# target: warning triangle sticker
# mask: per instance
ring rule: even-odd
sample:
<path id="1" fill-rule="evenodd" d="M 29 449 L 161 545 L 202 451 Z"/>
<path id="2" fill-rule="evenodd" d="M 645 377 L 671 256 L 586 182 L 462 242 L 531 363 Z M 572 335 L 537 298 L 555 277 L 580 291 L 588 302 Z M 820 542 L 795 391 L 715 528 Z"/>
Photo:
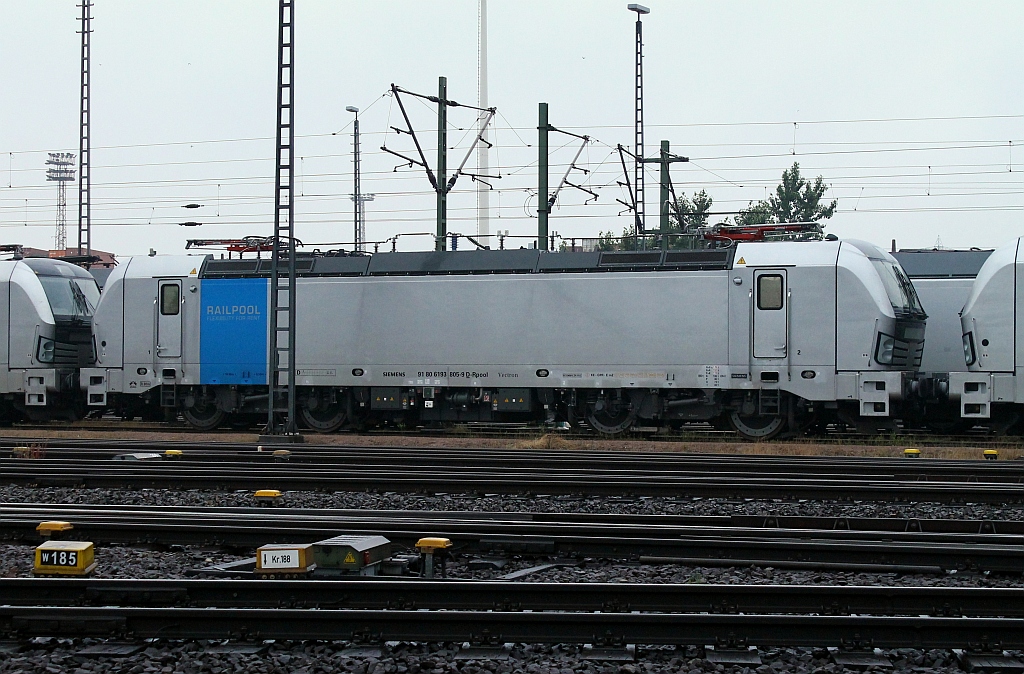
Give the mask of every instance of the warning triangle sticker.
<path id="1" fill-rule="evenodd" d="M 192 275 L 197 274 L 197 269 L 195 268 L 193 268 L 189 274 Z"/>
<path id="2" fill-rule="evenodd" d="M 740 257 L 736 264 L 745 265 L 745 259 L 742 257 Z"/>
<path id="3" fill-rule="evenodd" d="M 356 560 L 352 552 L 348 552 L 344 560 L 344 563 L 355 563 Z"/>

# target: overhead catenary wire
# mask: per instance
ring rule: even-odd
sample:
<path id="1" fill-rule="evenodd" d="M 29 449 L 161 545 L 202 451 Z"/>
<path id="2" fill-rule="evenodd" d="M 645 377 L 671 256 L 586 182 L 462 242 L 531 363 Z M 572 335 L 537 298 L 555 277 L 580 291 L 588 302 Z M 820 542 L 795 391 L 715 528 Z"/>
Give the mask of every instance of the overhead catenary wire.
<path id="1" fill-rule="evenodd" d="M 806 175 L 826 174 L 833 196 L 852 198 L 869 185 L 871 191 L 860 196 L 857 212 L 956 212 L 1017 209 L 1017 205 L 997 202 L 1019 201 L 1022 172 L 1013 170 L 1012 146 L 1024 140 L 984 138 L 987 134 L 932 132 L 929 139 L 804 139 L 802 130 L 798 155 L 788 153 L 790 142 L 743 141 L 717 142 L 711 137 L 691 143 L 672 141 L 689 149 L 706 148 L 693 167 L 680 171 L 673 182 L 683 189 L 707 188 L 719 206 L 752 202 L 741 190 L 778 185 L 779 172 L 795 159 L 803 165 Z M 260 218 L 267 199 L 248 193 L 271 181 L 259 167 L 269 165 L 269 158 L 217 156 L 223 143 L 250 143 L 269 139 L 240 138 L 105 146 L 118 152 L 103 154 L 105 181 L 94 180 L 96 218 L 109 221 L 134 211 L 146 213 L 143 225 L 156 210 L 153 223 L 163 222 L 178 200 L 202 200 L 203 190 L 223 192 L 217 198 L 226 210 L 221 218 L 228 227 L 240 218 Z M 495 216 L 515 222 L 515 214 L 531 192 L 533 158 L 521 155 L 531 147 L 519 132 L 533 127 L 516 127 L 498 112 L 493 129 L 518 142 L 493 143 L 504 150 L 494 171 L 508 177 L 510 185 L 493 188 L 498 198 Z M 348 197 L 333 185 L 352 172 L 333 169 L 333 163 L 350 155 L 314 145 L 301 159 L 300 188 L 317 218 L 328 218 L 346 211 L 338 206 Z M 396 223 L 395 216 L 412 216 L 428 223 L 433 209 L 414 205 L 430 191 L 403 188 L 418 177 L 370 168 L 364 175 L 373 189 L 396 203 L 393 208 L 381 203 L 373 215 Z M 23 222 L 43 217 L 48 205 L 33 196 L 46 186 L 25 185 L 13 188 L 14 176 L 31 175 L 38 168 L 14 165 L 14 151 L 9 152 L 9 188 L 0 191 L 0 220 Z M 936 123 L 934 128 L 960 129 L 957 123 L 980 119 L 1020 119 L 1023 115 L 977 115 L 956 117 L 825 120 L 800 120 L 799 125 Z M 586 187 L 594 193 L 620 192 L 611 144 L 597 143 L 608 150 L 603 157 L 592 158 L 589 146 L 586 153 Z M 589 205 L 584 213 L 581 199 L 559 199 L 560 218 L 587 220 L 618 217 L 613 199 Z M 927 179 L 927 166 L 932 166 L 932 198 L 945 200 L 938 209 L 925 211 L 908 201 L 895 211 L 899 199 L 919 199 L 917 178 Z M 792 121 L 647 125 L 649 129 L 690 129 L 704 127 L 792 125 Z M 156 147 L 172 147 L 170 161 L 134 161 L 133 151 Z M 474 128 L 448 125 L 466 133 L 449 147 L 464 150 Z M 629 125 L 562 126 L 566 130 L 629 129 Z M 870 157 L 910 157 L 921 154 L 921 160 L 874 160 Z M 569 172 L 574 162 L 566 159 L 550 165 Z M 298 138 L 325 138 L 342 133 L 343 129 L 327 134 L 307 134 Z M 451 196 L 464 199 L 474 191 L 454 189 Z M 211 156 L 194 158 L 190 146 L 204 153 Z M 852 200 L 848 210 L 841 205 L 837 214 L 852 213 Z M 246 217 L 233 212 L 239 209 L 253 212 Z M 871 209 L 891 201 L 893 208 Z M 453 215 L 462 211 L 461 206 L 452 205 Z M 195 177 L 195 167 L 201 167 L 203 176 Z M 365 133 L 387 135 L 387 129 Z M 387 95 L 382 93 L 368 108 Z M 997 162 L 993 150 L 1002 153 Z"/>

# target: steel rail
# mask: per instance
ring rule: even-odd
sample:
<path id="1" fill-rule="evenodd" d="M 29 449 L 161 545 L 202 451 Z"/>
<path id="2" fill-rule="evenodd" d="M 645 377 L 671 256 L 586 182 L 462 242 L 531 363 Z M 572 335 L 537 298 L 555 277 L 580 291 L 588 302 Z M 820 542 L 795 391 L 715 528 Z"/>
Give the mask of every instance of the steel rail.
<path id="1" fill-rule="evenodd" d="M 1024 522 L 991 522 L 971 520 L 916 520 L 858 519 L 835 518 L 745 516 L 632 515 L 628 514 L 399 510 L 359 510 L 231 507 L 11 504 L 0 504 L 0 516 L 10 523 L 62 518 L 86 526 L 110 523 L 144 524 L 186 520 L 192 524 L 229 527 L 236 526 L 272 530 L 282 529 L 303 531 L 316 527 L 345 527 L 374 530 L 401 526 L 403 530 L 444 527 L 448 530 L 478 534 L 517 534 L 537 536 L 562 534 L 639 536 L 657 534 L 662 538 L 678 535 L 707 537 L 764 538 L 809 538 L 855 541 L 891 541 L 903 543 L 949 544 L 1024 545 Z"/>
<path id="2" fill-rule="evenodd" d="M 935 459 L 918 459 L 911 461 L 896 458 L 856 457 L 778 456 L 719 454 L 693 454 L 669 452 L 622 452 L 599 450 L 574 450 L 570 451 L 480 448 L 414 448 L 397 446 L 359 447 L 336 445 L 289 446 L 292 461 L 307 461 L 321 463 L 395 464 L 429 460 L 434 464 L 506 465 L 543 466 L 613 466 L 637 469 L 687 467 L 705 472 L 732 470 L 745 465 L 763 471 L 809 471 L 811 466 L 817 466 L 825 472 L 849 471 L 852 465 L 863 471 L 923 478 L 930 476 L 948 476 L 960 480 L 978 479 L 983 474 L 988 481 L 998 474 L 1014 480 L 1024 478 L 1024 462 Z M 156 441 L 122 440 L 90 440 L 55 438 L 35 440 L 47 455 L 68 458 L 108 457 L 134 451 L 140 452 L 175 449 L 187 452 L 187 459 L 192 461 L 229 459 L 246 461 L 271 460 L 273 455 L 271 446 L 259 453 L 255 444 L 221 443 L 185 443 L 179 440 Z M 0 438 L 0 447 L 11 448 L 33 444 L 30 438 Z"/>
<path id="3" fill-rule="evenodd" d="M 539 450 L 482 448 L 409 447 L 396 444 L 373 447 L 344 445 L 288 445 L 292 461 L 300 461 L 305 457 L 323 462 L 333 461 L 339 463 L 423 460 L 428 459 L 439 462 L 484 461 L 491 464 L 504 460 L 530 466 L 540 460 L 546 466 L 571 464 L 582 465 L 595 463 L 625 465 L 640 469 L 653 465 L 664 466 L 688 465 L 707 471 L 730 469 L 743 464 L 774 471 L 816 465 L 845 470 L 852 465 L 898 474 L 919 475 L 942 473 L 956 476 L 968 468 L 981 473 L 1009 473 L 1024 477 L 1024 462 L 941 459 L 922 458 L 909 461 L 903 458 L 877 457 L 780 456 L 670 452 L 629 452 L 605 450 Z M 133 451 L 139 452 L 174 449 L 189 451 L 191 459 L 231 456 L 270 459 L 275 447 L 267 446 L 261 454 L 256 443 L 224 443 L 220 441 L 144 440 L 6 437 L 0 439 L 0 447 L 7 449 L 35 444 L 50 453 L 69 458 L 113 455 Z"/>
<path id="4" fill-rule="evenodd" d="M 298 491 L 388 491 L 408 493 L 466 493 L 743 498 L 780 498 L 830 500 L 915 501 L 954 503 L 1015 503 L 1024 501 L 1024 484 L 1010 483 L 911 481 L 850 476 L 812 476 L 789 474 L 736 473 L 729 475 L 696 472 L 679 474 L 576 469 L 564 472 L 538 469 L 432 467 L 426 470 L 393 465 L 385 468 L 351 466 L 329 469 L 321 466 L 297 465 L 254 466 L 246 463 L 190 464 L 172 461 L 148 462 L 80 462 L 51 459 L 32 460 L 0 459 L 0 473 L 11 483 L 45 486 L 80 486 L 89 488 L 240 489 L 271 488 Z"/>
<path id="5" fill-rule="evenodd" d="M 818 473 L 828 475 L 855 473 L 917 480 L 943 478 L 958 481 L 1024 481 L 1024 462 L 929 459 L 906 460 L 893 458 L 853 457 L 775 456 L 661 452 L 628 452 L 597 450 L 542 450 L 478 448 L 414 448 L 394 446 L 370 447 L 335 445 L 289 446 L 289 462 L 374 466 L 415 465 L 430 466 L 565 468 L 595 467 L 664 472 L 687 470 L 709 473 L 736 471 Z M 186 461 L 219 461 L 272 462 L 275 458 L 271 446 L 258 453 L 255 444 L 117 441 L 89 441 L 57 439 L 43 442 L 46 456 L 71 459 L 105 458 L 129 452 L 177 449 L 187 452 Z M 14 447 L 30 444 L 26 439 L 0 439 L 0 446 Z"/>
<path id="6" fill-rule="evenodd" d="M 10 606 L 81 606 L 231 608 L 299 608 L 365 610 L 438 610 L 704 613 L 719 614 L 785 614 L 1024 618 L 1024 588 L 986 588 L 766 585 L 571 583 L 534 583 L 491 581 L 436 581 L 417 579 L 376 579 L 359 577 L 339 580 L 139 580 L 0 578 L 0 594 Z"/>
<path id="7" fill-rule="evenodd" d="M 889 481 L 929 481 L 961 484 L 978 482 L 1019 486 L 1024 483 L 1024 464 L 998 470 L 974 471 L 979 462 L 966 466 L 928 463 L 927 470 L 914 470 L 903 464 L 861 465 L 854 463 L 793 463 L 781 458 L 773 462 L 733 462 L 725 457 L 713 457 L 714 461 L 628 461 L 591 455 L 584 459 L 531 458 L 482 455 L 440 454 L 434 455 L 394 453 L 378 455 L 371 451 L 339 454 L 311 453 L 290 456 L 286 462 L 269 452 L 228 453 L 216 450 L 191 452 L 186 458 L 159 462 L 181 471 L 229 471 L 244 465 L 250 470 L 272 472 L 317 471 L 326 472 L 355 468 L 361 471 L 442 471 L 459 474 L 522 473 L 535 474 L 542 471 L 551 476 L 599 475 L 622 476 L 660 476 L 674 478 L 715 476 L 721 478 L 769 477 L 776 479 L 831 479 Z M 78 450 L 71 454 L 50 451 L 46 457 L 29 460 L 7 457 L 1 460 L 12 470 L 31 471 L 33 465 L 43 470 L 55 465 L 82 472 L 139 469 L 139 462 L 112 462 L 108 459 L 126 453 L 122 451 Z"/>
<path id="8" fill-rule="evenodd" d="M 844 645 L 887 648 L 930 648 L 1024 649 L 1024 619 L 1005 618 L 667 614 L 645 613 L 312 610 L 304 609 L 229 609 L 0 606 L 0 633 L 17 637 L 46 636 L 131 636 L 135 638 L 343 640 L 380 643 L 386 641 L 416 641 L 490 643 L 561 643 L 702 645 L 719 643 L 822 647 Z"/>
<path id="9" fill-rule="evenodd" d="M 669 526 L 590 524 L 464 520 L 427 513 L 413 518 L 332 517 L 301 519 L 265 514 L 214 514 L 176 508 L 124 511 L 32 505 L 0 507 L 0 535 L 8 539 L 39 540 L 34 528 L 41 519 L 73 521 L 75 538 L 101 543 L 213 544 L 251 549 L 263 544 L 310 542 L 342 534 L 362 533 L 386 536 L 394 543 L 411 547 L 423 535 L 439 535 L 452 539 L 460 553 L 497 553 L 638 560 L 656 563 L 726 564 L 788 566 L 933 573 L 943 570 L 978 570 L 1011 573 L 1024 573 L 1024 548 L 1014 536 L 984 535 L 970 540 L 940 534 L 892 533 L 870 536 L 870 532 L 719 528 Z"/>
<path id="10" fill-rule="evenodd" d="M 76 422 L 20 422 L 13 425 L 15 429 L 48 432 L 72 431 L 90 433 L 115 432 L 160 433 L 185 436 L 197 434 L 196 430 L 185 423 L 81 420 Z M 900 436 L 908 443 L 923 447 L 934 446 L 1006 446 L 1010 444 L 1005 435 L 984 432 L 944 435 L 922 429 L 902 429 Z M 750 442 L 731 431 L 693 425 L 678 431 L 653 436 L 649 431 L 633 429 L 622 434 L 621 439 L 641 441 L 653 438 L 671 442 L 746 444 Z M 470 437 L 491 439 L 534 438 L 552 431 L 550 427 L 526 422 L 514 423 L 502 423 L 470 422 L 469 427 Z M 420 427 L 404 431 L 371 429 L 356 433 L 340 432 L 339 436 L 354 435 L 365 437 L 414 438 L 467 438 L 466 430 L 443 426 L 435 428 Z M 784 438 L 777 441 L 796 445 L 845 441 L 872 446 L 887 445 L 888 436 L 869 435 L 829 428 L 823 435 Z M 601 440 L 602 436 L 583 428 L 570 431 L 558 431 L 559 437 L 575 440 Z M 204 433 L 227 436 L 255 433 L 259 428 L 255 425 L 245 429 L 222 427 Z"/>
<path id="11" fill-rule="evenodd" d="M 828 532 L 869 532 L 899 534 L 958 534 L 963 538 L 946 537 L 945 541 L 1012 542 L 1007 536 L 1024 536 L 1024 520 L 898 518 L 868 517 L 778 515 L 702 515 L 459 510 L 406 510 L 300 508 L 286 507 L 260 508 L 257 519 L 308 521 L 312 520 L 336 522 L 339 518 L 418 519 L 469 521 L 507 521 L 549 523 L 572 523 L 584 525 L 648 525 L 711 528 L 748 529 L 814 530 L 814 535 L 829 536 Z M 37 508 L 46 511 L 56 506 L 73 516 L 94 516 L 110 514 L 124 518 L 150 513 L 165 514 L 168 507 L 180 510 L 178 506 L 136 505 L 0 503 L 0 507 L 17 508 L 13 512 L 23 516 Z M 252 506 L 181 506 L 190 516 L 243 516 L 252 520 L 254 513 Z M 579 496 L 565 499 L 554 499 L 554 503 L 583 501 Z M 996 533 L 1003 538 L 984 538 Z M 904 540 L 914 540 L 911 535 Z M 751 535 L 763 535 L 755 531 Z"/>

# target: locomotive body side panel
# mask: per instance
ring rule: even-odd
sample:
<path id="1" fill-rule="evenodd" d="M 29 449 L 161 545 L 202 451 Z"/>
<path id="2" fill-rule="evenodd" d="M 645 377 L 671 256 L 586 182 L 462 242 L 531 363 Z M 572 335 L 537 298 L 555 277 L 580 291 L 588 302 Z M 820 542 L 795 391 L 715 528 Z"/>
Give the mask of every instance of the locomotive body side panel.
<path id="1" fill-rule="evenodd" d="M 1019 240 L 1015 244 L 1003 247 L 993 252 L 979 273 L 961 316 L 962 331 L 973 348 L 973 361 L 967 369 L 978 372 L 1013 372 L 1015 364 L 1016 292 L 1016 276 Z"/>
<path id="2" fill-rule="evenodd" d="M 881 369 L 873 357 L 875 335 L 881 332 L 892 332 L 895 321 L 895 315 L 889 302 L 882 282 L 873 271 L 870 260 L 859 251 L 845 246 L 840 255 L 836 273 L 837 301 L 837 338 L 835 343 L 838 371 L 853 371 Z"/>
<path id="3" fill-rule="evenodd" d="M 55 320 L 45 293 L 34 272 L 25 265 L 17 264 L 11 274 L 9 314 L 10 323 L 9 368 L 28 368 L 49 367 L 38 362 L 36 358 L 36 352 L 40 338 L 54 339 L 55 327 Z"/>
<path id="4" fill-rule="evenodd" d="M 297 361 L 299 385 L 425 385 L 487 385 L 599 387 L 636 386 L 698 386 L 707 366 L 728 366 L 727 273 L 713 272 L 625 272 L 613 274 L 567 274 L 332 278 L 299 280 L 298 293 L 299 331 Z M 549 377 L 537 377 L 537 369 L 548 370 Z M 352 369 L 364 369 L 363 376 L 353 376 Z"/>
<path id="5" fill-rule="evenodd" d="M 748 245 L 738 246 L 735 265 L 730 274 L 730 318 L 728 333 L 730 344 L 731 388 L 751 389 L 774 388 L 792 392 L 809 400 L 833 400 L 835 384 L 835 264 L 840 244 L 830 244 L 794 264 L 793 248 L 786 251 L 778 244 Z M 781 293 L 774 305 L 767 294 L 773 292 L 776 284 L 780 285 Z"/>
<path id="6" fill-rule="evenodd" d="M 269 323 L 268 318 L 269 282 L 265 278 L 244 278 L 240 279 L 204 279 L 201 283 L 201 297 L 199 325 L 200 339 L 199 384 L 211 384 L 267 385 Z M 330 337 L 325 335 L 317 338 L 330 342 Z"/>
<path id="7" fill-rule="evenodd" d="M 154 360 L 155 336 L 156 278 L 133 276 L 125 279 L 124 288 L 124 363 L 126 392 L 140 392 L 156 385 L 153 370 Z"/>
<path id="8" fill-rule="evenodd" d="M 0 393 L 6 393 L 11 391 L 8 374 L 9 366 L 10 319 L 10 279 L 14 268 L 15 262 L 2 261 L 0 265 L 0 320 L 3 327 L 0 331 Z"/>
<path id="9" fill-rule="evenodd" d="M 120 368 L 124 361 L 124 308 L 125 274 L 134 260 L 130 257 L 127 262 L 116 267 L 107 278 L 101 299 L 93 318 L 93 333 L 95 338 L 97 351 L 97 365 L 106 368 Z"/>

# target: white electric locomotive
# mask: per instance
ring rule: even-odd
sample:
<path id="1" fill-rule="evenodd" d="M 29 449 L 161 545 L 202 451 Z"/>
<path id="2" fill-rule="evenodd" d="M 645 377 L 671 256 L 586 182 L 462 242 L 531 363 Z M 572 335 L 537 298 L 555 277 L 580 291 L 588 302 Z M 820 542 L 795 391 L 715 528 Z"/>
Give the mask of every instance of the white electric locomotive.
<path id="1" fill-rule="evenodd" d="M 85 412 L 84 396 L 79 381 L 79 368 L 92 365 L 91 317 L 99 299 L 100 291 L 93 277 L 82 268 L 59 260 L 42 258 L 0 260 L 0 344 L 0 422 L 59 419 L 72 420 L 80 418 Z"/>
<path id="2" fill-rule="evenodd" d="M 1024 341 L 1018 342 L 1016 338 L 1024 324 L 1024 291 L 1020 288 L 1024 278 L 1024 253 L 1021 249 L 1021 238 L 992 252 L 978 274 L 960 316 L 962 347 L 967 371 L 950 375 L 950 397 L 959 401 L 963 420 L 984 424 L 997 431 L 1005 430 L 1019 421 L 1024 413 Z"/>
<path id="3" fill-rule="evenodd" d="M 922 358 L 926 314 L 897 260 L 876 246 L 857 241 L 742 243 L 726 249 L 617 252 L 462 251 L 301 257 L 297 261 L 297 405 L 304 426 L 322 432 L 373 425 L 525 421 L 580 424 L 611 435 L 635 427 L 679 426 L 695 420 L 730 426 L 748 438 L 768 438 L 835 418 L 852 425 L 892 418 Z M 107 280 L 94 322 L 98 366 L 82 371 L 90 406 L 117 408 L 126 416 L 180 411 L 191 425 L 201 429 L 265 419 L 267 405 L 269 260 L 182 256 L 132 258 L 116 268 Z"/>

